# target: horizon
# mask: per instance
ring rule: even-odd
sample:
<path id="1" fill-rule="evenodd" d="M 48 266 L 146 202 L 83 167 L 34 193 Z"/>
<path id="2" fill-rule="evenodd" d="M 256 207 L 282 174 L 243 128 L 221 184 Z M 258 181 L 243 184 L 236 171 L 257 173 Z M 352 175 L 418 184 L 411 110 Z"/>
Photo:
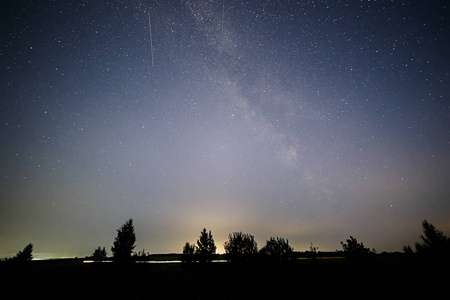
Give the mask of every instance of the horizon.
<path id="1" fill-rule="evenodd" d="M 58 252 L 33 252 L 33 260 L 64 259 L 72 259 L 76 258 L 80 259 L 92 256 L 92 255 L 96 247 L 89 254 L 83 255 L 78 255 L 68 252 L 64 253 Z M 310 251 L 310 247 L 314 246 L 318 253 L 330 253 L 343 251 L 342 246 L 339 242 L 345 242 L 351 235 L 342 240 L 337 243 L 340 247 L 333 250 L 327 249 L 323 250 L 313 243 L 309 243 L 307 247 L 303 249 L 299 249 L 295 247 L 287 240 L 290 246 L 292 246 L 294 252 L 302 253 Z M 136 241 L 136 245 L 132 253 L 136 254 L 142 251 L 151 255 L 182 255 L 182 248 L 178 251 L 160 252 L 153 252 L 145 248 L 138 248 L 138 241 Z M 363 241 L 356 239 L 366 247 L 370 249 L 374 249 L 376 254 L 389 253 L 403 253 L 403 249 L 392 250 L 388 251 L 366 246 Z M 213 235 L 217 249 L 216 252 L 217 255 L 225 255 L 224 244 L 228 239 L 224 240 L 224 242 L 218 244 Z M 100 245 L 99 247 L 103 248 L 104 247 L 107 252 L 107 257 L 112 257 L 111 247 L 112 243 L 110 247 Z M 12 258 L 19 250 L 14 253 L 8 253 L 5 255 L 0 255 L 0 259 Z M 261 244 L 255 237 L 255 241 L 257 245 L 259 251 L 264 244 L 264 243 Z M 409 245 L 414 245 L 415 242 L 410 244 L 405 243 L 404 246 Z M 419 232 L 416 242 L 420 239 L 420 234 Z M 190 242 L 196 244 L 196 240 Z M 281 236 L 272 236 L 275 237 L 283 237 Z M 270 238 L 268 237 L 264 242 Z"/>
<path id="2" fill-rule="evenodd" d="M 410 1 L 399 3 L 388 1 L 329 2 L 325 1 L 138 1 L 57 2 L 45 0 L 34 3 L 11 1 L 3 5 L 0 19 L 2 48 L 0 60 L 0 257 L 20 251 L 30 242 L 38 253 L 79 257 L 89 255 L 100 245 L 110 251 L 117 230 L 128 218 L 134 220 L 138 248 L 153 253 L 180 252 L 185 242 L 196 242 L 202 228 L 210 229 L 220 252 L 230 232 L 241 231 L 254 235 L 259 247 L 272 236 L 287 238 L 296 251 L 308 249 L 311 243 L 322 251 L 335 251 L 351 235 L 371 250 L 395 252 L 419 240 L 422 220 L 427 220 L 445 233 L 450 233 L 450 38 L 449 6 L 443 2 Z"/>

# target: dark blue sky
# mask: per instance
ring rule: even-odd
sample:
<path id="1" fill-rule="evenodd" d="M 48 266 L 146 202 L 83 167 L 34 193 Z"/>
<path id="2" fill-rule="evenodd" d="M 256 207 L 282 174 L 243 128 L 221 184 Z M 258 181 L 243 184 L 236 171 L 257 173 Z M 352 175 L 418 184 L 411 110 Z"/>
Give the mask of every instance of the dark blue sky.
<path id="1" fill-rule="evenodd" d="M 186 241 L 195 242 L 203 226 L 212 231 L 220 253 L 229 232 L 242 231 L 253 234 L 261 247 L 270 236 L 287 237 L 295 250 L 304 251 L 312 243 L 321 250 L 336 250 L 350 234 L 377 251 L 401 251 L 402 245 L 415 243 L 421 233 L 421 220 L 426 219 L 447 234 L 450 230 L 450 73 L 450 34 L 449 7 L 444 1 L 109 1 L 7 1 L 0 8 L 0 257 L 11 256 L 31 241 L 36 257 L 86 256 L 99 246 L 110 249 L 117 230 L 127 219 L 134 218 L 138 248 L 154 253 L 180 252 Z M 152 29 L 150 42 L 149 11 Z"/>

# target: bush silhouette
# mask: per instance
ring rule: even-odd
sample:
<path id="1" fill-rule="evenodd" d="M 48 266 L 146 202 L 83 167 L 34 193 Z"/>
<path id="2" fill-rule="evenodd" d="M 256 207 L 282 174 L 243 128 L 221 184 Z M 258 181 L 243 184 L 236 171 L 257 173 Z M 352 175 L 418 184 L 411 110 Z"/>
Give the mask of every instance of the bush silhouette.
<path id="1" fill-rule="evenodd" d="M 224 243 L 224 248 L 226 253 L 229 260 L 234 261 L 243 261 L 247 260 L 252 256 L 258 253 L 257 243 L 254 239 L 253 235 L 246 233 L 238 232 L 234 232 L 229 234 L 228 241 Z"/>
<path id="2" fill-rule="evenodd" d="M 277 237 L 270 237 L 270 239 L 266 241 L 266 245 L 262 248 L 261 247 L 260 253 L 265 257 L 272 260 L 287 260 L 291 258 L 293 252 L 293 248 L 290 246 L 288 241 L 283 238 Z"/>
<path id="3" fill-rule="evenodd" d="M 132 256 L 133 261 L 136 262 L 145 262 L 149 260 L 150 254 L 151 253 L 145 252 L 145 249 L 141 250 L 143 251 L 139 251 Z"/>
<path id="4" fill-rule="evenodd" d="M 195 261 L 195 252 L 196 248 L 194 244 L 190 244 L 189 242 L 186 242 L 183 248 L 182 257 L 182 262 L 185 263 L 191 263 Z"/>
<path id="5" fill-rule="evenodd" d="M 367 260 L 373 256 L 376 252 L 375 249 L 371 250 L 370 249 L 365 247 L 363 243 L 358 243 L 358 242 L 355 237 L 350 236 L 350 238 L 346 240 L 346 243 L 341 242 L 341 243 L 345 257 L 353 262 L 361 262 Z"/>
<path id="6" fill-rule="evenodd" d="M 94 252 L 92 256 L 92 258 L 95 262 L 99 262 L 103 261 L 107 259 L 107 253 L 105 248 L 104 246 L 102 250 L 100 247 L 100 245 Z"/>

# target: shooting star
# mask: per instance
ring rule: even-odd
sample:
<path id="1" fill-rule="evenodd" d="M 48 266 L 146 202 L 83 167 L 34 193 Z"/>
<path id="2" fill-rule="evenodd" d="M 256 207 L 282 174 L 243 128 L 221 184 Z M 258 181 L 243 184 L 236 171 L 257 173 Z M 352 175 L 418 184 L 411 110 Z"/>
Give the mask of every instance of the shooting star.
<path id="1" fill-rule="evenodd" d="M 149 27 L 150 41 L 151 51 L 152 67 L 154 67 L 154 60 L 153 49 L 152 40 L 152 36 L 151 21 L 150 12 L 148 12 L 148 19 Z"/>

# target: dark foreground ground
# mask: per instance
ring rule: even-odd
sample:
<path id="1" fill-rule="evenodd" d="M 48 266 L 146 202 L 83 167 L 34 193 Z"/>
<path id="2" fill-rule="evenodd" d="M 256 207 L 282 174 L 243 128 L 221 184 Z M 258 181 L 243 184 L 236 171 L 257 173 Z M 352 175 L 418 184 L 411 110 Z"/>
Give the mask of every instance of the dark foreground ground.
<path id="1" fill-rule="evenodd" d="M 292 263 L 256 263 L 241 265 L 226 263 L 215 263 L 207 265 L 184 265 L 177 263 L 118 265 L 110 263 L 96 264 L 85 264 L 79 260 L 32 261 L 29 265 L 19 266 L 0 264 L 2 299 L 330 299 L 338 297 L 344 299 L 396 299 L 448 297 L 448 267 L 435 262 L 418 262 L 409 260 L 402 256 L 378 256 L 369 262 L 362 265 L 351 265 L 344 259 L 299 260 Z"/>

